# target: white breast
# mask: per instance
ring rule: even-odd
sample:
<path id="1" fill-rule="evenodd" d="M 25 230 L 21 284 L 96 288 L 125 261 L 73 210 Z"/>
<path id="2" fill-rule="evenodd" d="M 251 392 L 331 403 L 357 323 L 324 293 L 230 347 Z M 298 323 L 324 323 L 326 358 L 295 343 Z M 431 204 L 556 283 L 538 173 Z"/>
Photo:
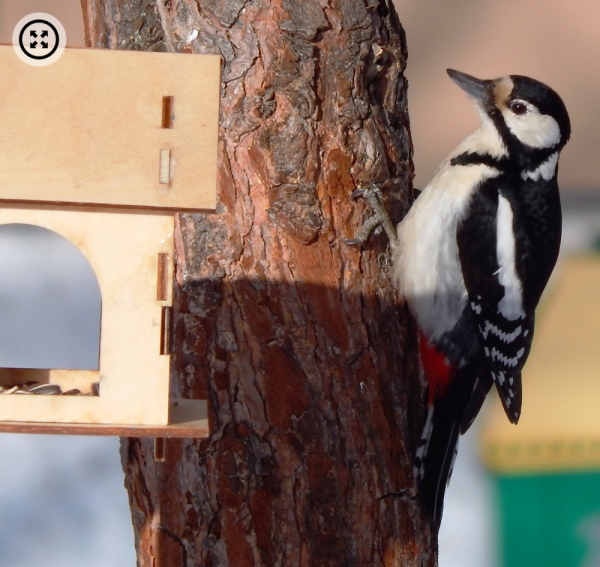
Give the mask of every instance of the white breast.
<path id="1" fill-rule="evenodd" d="M 393 247 L 392 256 L 395 283 L 405 298 L 422 331 L 432 340 L 438 339 L 447 331 L 453 328 L 466 305 L 467 297 L 460 264 L 456 237 L 457 225 L 466 212 L 472 193 L 484 180 L 497 176 L 499 172 L 486 165 L 451 166 L 448 159 L 442 165 L 431 182 L 421 194 L 405 218 L 398 226 L 398 243 Z M 461 154 L 461 145 L 452 155 Z"/>

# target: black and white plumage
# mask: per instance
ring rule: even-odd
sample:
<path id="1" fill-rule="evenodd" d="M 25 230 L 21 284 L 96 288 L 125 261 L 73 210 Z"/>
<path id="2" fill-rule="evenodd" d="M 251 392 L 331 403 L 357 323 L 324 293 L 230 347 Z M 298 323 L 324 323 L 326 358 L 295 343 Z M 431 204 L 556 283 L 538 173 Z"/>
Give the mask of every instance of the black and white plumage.
<path id="1" fill-rule="evenodd" d="M 437 527 L 441 519 L 444 495 L 456 453 L 459 433 L 464 433 L 474 420 L 489 390 L 495 384 L 510 422 L 517 423 L 521 412 L 521 372 L 529 353 L 533 336 L 535 309 L 557 259 L 561 236 L 561 213 L 557 174 L 559 153 L 570 137 L 570 122 L 564 103 L 552 89 L 532 78 L 514 75 L 483 81 L 450 69 L 449 76 L 472 97 L 481 117 L 481 127 L 458 146 L 442 164 L 397 229 L 397 234 L 386 228 L 391 241 L 394 280 L 408 304 L 418 324 L 421 359 L 429 390 L 426 422 L 416 456 L 415 470 L 423 500 Z M 378 222 L 372 220 L 352 243 L 364 242 L 371 228 L 386 217 L 378 188 L 363 190 L 376 210 Z"/>

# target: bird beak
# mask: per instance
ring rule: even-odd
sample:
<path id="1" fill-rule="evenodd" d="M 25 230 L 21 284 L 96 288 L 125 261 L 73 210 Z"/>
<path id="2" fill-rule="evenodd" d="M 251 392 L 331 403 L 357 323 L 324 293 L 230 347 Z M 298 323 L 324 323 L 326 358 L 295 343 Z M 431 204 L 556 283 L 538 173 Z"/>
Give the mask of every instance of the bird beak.
<path id="1" fill-rule="evenodd" d="M 493 92 L 494 82 L 489 80 L 481 80 L 467 74 L 451 69 L 447 69 L 447 72 L 454 82 L 466 92 L 478 101 L 482 103 L 487 103 L 493 100 Z"/>

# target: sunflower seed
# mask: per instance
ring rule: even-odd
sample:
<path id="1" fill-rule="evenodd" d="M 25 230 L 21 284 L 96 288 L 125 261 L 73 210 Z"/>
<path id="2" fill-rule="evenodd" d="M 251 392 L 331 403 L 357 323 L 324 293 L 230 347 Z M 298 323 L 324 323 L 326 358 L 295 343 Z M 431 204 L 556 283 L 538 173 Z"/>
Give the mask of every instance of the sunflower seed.
<path id="1" fill-rule="evenodd" d="M 81 395 L 82 393 L 79 389 L 75 388 L 67 391 L 63 392 L 62 396 L 70 396 Z"/>
<path id="2" fill-rule="evenodd" d="M 61 387 L 57 384 L 41 384 L 43 385 L 36 386 L 30 389 L 30 393 L 45 395 L 61 395 L 62 393 Z"/>

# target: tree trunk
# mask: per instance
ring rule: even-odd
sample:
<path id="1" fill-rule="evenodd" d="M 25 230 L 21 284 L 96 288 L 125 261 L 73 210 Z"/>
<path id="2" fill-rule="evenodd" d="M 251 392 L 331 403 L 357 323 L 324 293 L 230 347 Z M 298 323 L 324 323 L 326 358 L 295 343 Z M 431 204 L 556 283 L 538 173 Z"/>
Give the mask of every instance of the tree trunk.
<path id="1" fill-rule="evenodd" d="M 423 387 L 419 378 L 414 327 L 389 280 L 386 236 L 373 237 L 362 250 L 345 245 L 340 238 L 354 236 L 369 209 L 351 194 L 360 183 L 372 180 L 382 186 L 393 220 L 398 221 L 410 203 L 412 174 L 411 145 L 406 104 L 406 39 L 390 0 L 84 0 L 88 47 L 220 54 L 224 60 L 220 122 L 218 206 L 216 215 L 180 214 L 176 222 L 175 340 L 171 387 L 176 396 L 208 399 L 212 431 L 208 440 L 168 440 L 165 462 L 154 462 L 152 439 L 122 439 L 122 455 L 136 538 L 138 565 L 145 567 L 212 566 L 434 566 L 437 545 L 416 496 L 411 464 L 423 420 Z"/>

